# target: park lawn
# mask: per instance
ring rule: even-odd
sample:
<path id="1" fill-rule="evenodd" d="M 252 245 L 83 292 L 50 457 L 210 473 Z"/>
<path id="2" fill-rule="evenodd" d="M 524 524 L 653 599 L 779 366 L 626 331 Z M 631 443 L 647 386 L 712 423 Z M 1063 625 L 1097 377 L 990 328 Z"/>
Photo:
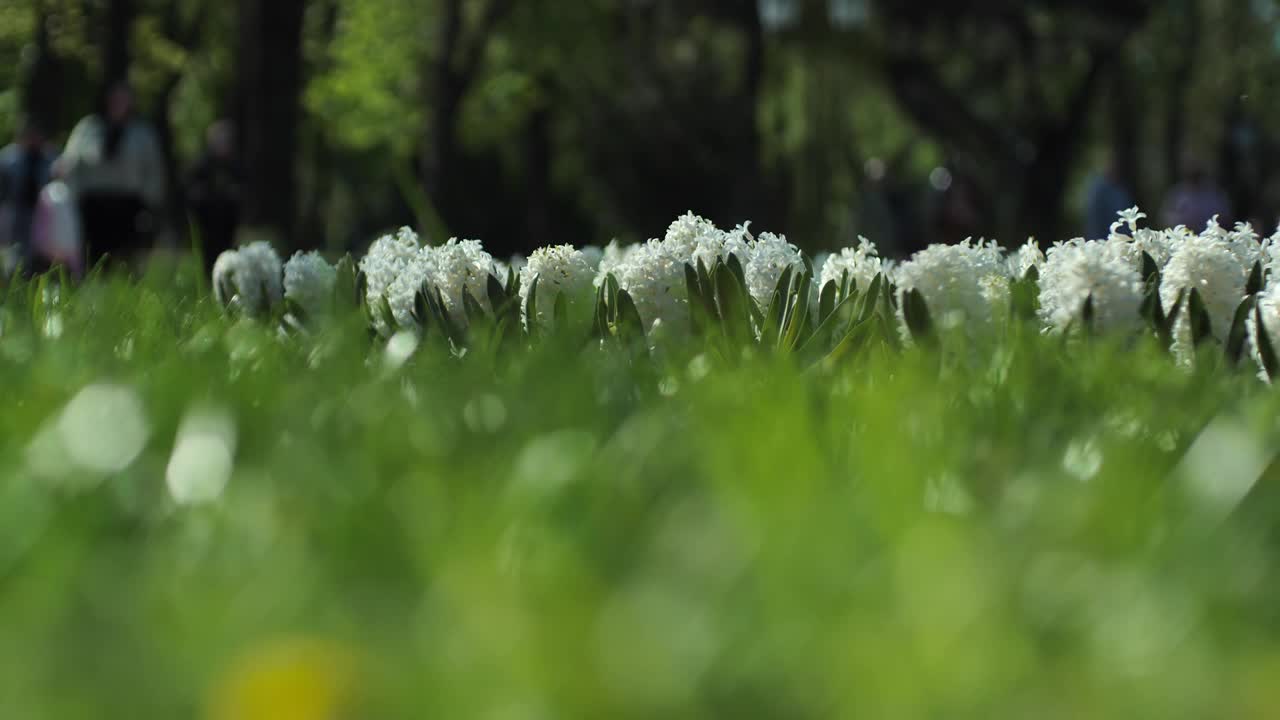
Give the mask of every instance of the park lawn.
<path id="1" fill-rule="evenodd" d="M 878 346 L 812 368 L 761 350 L 726 356 L 675 343 L 650 356 L 562 332 L 503 351 L 454 353 L 426 341 L 415 351 L 373 336 L 355 311 L 301 333 L 223 316 L 198 272 L 186 267 L 134 281 L 99 276 L 78 287 L 0 290 L 0 682 L 6 718 L 177 718 L 1268 717 L 1280 703 L 1280 564 L 1276 560 L 1278 399 L 1250 370 L 1207 361 L 1187 371 L 1147 340 L 1070 339 L 1014 331 L 981 352 Z"/>

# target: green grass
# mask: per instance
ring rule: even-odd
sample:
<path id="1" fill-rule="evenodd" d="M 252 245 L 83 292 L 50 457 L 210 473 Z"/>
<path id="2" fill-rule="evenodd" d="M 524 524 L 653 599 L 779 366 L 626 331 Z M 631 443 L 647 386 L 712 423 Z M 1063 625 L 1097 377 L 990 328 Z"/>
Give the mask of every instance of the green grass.
<path id="1" fill-rule="evenodd" d="M 558 334 L 527 347 L 455 358 L 430 342 L 398 369 L 355 313 L 304 336 L 284 337 L 266 325 L 225 319 L 188 268 L 135 282 L 101 277 L 32 307 L 29 288 L 13 289 L 0 312 L 0 694 L 7 718 L 648 718 L 1267 717 L 1280 702 L 1280 563 L 1276 563 L 1277 478 L 1266 472 L 1244 499 L 1225 478 L 1268 464 L 1278 439 L 1275 396 L 1247 370 L 1180 370 L 1152 341 L 1069 340 L 1016 331 L 993 348 L 895 351 L 878 345 L 816 369 L 763 352 L 742 356 L 677 345 L 651 360 Z M 181 422 L 192 409 L 224 413 L 234 423 L 234 472 L 214 503 L 177 505 L 165 480 Z M 134 441 L 127 402 L 99 417 L 66 408 L 84 388 L 106 383 L 137 399 L 146 441 L 123 472 L 92 473 L 80 457 Z M 62 436 L 68 414 L 84 418 L 98 433 Z"/>

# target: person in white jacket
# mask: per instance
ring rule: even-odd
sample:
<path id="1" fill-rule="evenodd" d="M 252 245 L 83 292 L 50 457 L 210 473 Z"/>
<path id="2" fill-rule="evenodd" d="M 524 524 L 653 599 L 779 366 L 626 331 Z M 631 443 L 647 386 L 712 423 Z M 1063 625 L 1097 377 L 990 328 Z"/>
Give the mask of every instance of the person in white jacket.
<path id="1" fill-rule="evenodd" d="M 90 265 L 105 254 L 128 263 L 150 247 L 156 234 L 166 186 L 164 161 L 158 138 L 150 125 L 136 117 L 132 90 L 126 84 L 115 84 L 108 89 L 100 111 L 81 120 L 72 131 L 59 164 L 59 173 L 76 195 L 81 215 L 83 237 Z"/>

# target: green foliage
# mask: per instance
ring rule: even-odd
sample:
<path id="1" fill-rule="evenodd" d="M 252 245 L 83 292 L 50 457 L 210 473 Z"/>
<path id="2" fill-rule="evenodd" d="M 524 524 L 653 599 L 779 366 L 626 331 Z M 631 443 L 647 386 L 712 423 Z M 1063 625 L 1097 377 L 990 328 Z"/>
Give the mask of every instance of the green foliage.
<path id="1" fill-rule="evenodd" d="M 7 407 L 0 419 L 0 694 L 14 716 L 59 719 L 102 717 L 472 717 L 520 711 L 582 717 L 1021 717 L 1051 707 L 1074 716 L 1239 716 L 1275 694 L 1262 669 L 1280 648 L 1271 610 L 1280 579 L 1270 540 L 1276 502 L 1256 475 L 1272 460 L 1278 400 L 1245 372 L 1182 370 L 1155 341 L 1097 338 L 1071 345 L 1035 332 L 1011 333 L 980 358 L 948 352 L 949 337 L 896 350 L 893 295 L 883 279 L 808 316 L 807 269 L 781 283 L 766 319 L 773 352 L 756 336 L 732 267 L 688 269 L 707 319 L 723 308 L 754 351 L 723 356 L 693 335 L 651 357 L 632 302 L 610 277 L 594 309 L 602 344 L 559 328 L 532 341 L 490 351 L 474 331 L 507 318 L 517 288 L 489 286 L 492 321 L 470 301 L 467 353 L 448 345 L 447 331 L 429 324 L 415 353 L 371 337 L 356 307 L 284 337 L 271 325 L 228 317 L 195 291 L 201 270 L 188 265 L 131 283 L 106 274 L 75 287 L 52 275 L 0 287 L 0 375 Z M 205 502 L 178 502 L 207 473 L 222 481 Z M 93 469 L 128 444 L 137 451 L 120 470 Z M 902 310 L 922 328 L 923 300 L 907 292 Z M 359 276 L 343 263 L 340 298 L 355 296 Z M 792 321 L 805 327 L 795 354 L 784 352 Z M 425 312 L 443 323 L 440 299 L 424 292 Z M 702 333 L 723 343 L 717 318 Z"/>
<path id="2" fill-rule="evenodd" d="M 424 95 L 420 71 L 425 65 L 424 40 L 430 37 L 431 15 L 427 10 L 433 3 L 422 0 L 375 0 L 342 3 L 334 37 L 327 47 L 326 68 L 309 83 L 305 100 L 307 110 L 318 118 L 324 118 L 324 131 L 339 146 L 362 150 L 376 149 L 398 159 L 408 158 L 415 150 L 424 126 Z"/>

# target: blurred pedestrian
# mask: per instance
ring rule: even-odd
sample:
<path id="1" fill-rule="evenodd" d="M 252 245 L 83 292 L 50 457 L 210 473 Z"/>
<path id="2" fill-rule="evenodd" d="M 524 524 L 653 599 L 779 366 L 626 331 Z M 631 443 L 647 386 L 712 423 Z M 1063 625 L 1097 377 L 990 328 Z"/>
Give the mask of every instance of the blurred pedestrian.
<path id="1" fill-rule="evenodd" d="M 199 234 L 202 253 L 207 266 L 211 268 L 214 261 L 220 253 L 232 247 L 239 220 L 242 183 L 242 174 L 236 158 L 234 132 L 230 122 L 223 120 L 213 124 L 207 132 L 205 150 L 188 175 L 185 185 L 186 201 Z"/>
<path id="2" fill-rule="evenodd" d="M 1119 213 L 1137 205 L 1133 193 L 1124 179 L 1122 171 L 1114 157 L 1109 157 L 1102 169 L 1089 179 L 1086 202 L 1085 233 L 1087 239 L 1105 239 L 1110 233 L 1110 227 L 1117 221 Z"/>
<path id="3" fill-rule="evenodd" d="M 32 270 L 32 228 L 42 188 L 50 181 L 57 151 L 48 143 L 43 127 L 32 117 L 19 118 L 15 141 L 0 150 L 0 274 L 8 275 L 20 266 L 28 270 Z"/>
<path id="4" fill-rule="evenodd" d="M 158 230 L 166 185 L 164 163 L 159 143 L 154 130 L 135 115 L 135 97 L 127 84 L 119 83 L 109 87 L 98 112 L 83 119 L 73 130 L 58 169 L 76 195 L 81 215 L 84 240 L 91 264 L 105 254 L 126 262 L 134 260 L 151 245 Z"/>
<path id="5" fill-rule="evenodd" d="M 1218 217 L 1220 224 L 1227 225 L 1231 220 L 1231 206 L 1226 194 L 1211 177 L 1208 171 L 1198 159 L 1188 158 L 1184 163 L 1183 180 L 1172 188 L 1166 196 L 1162 211 L 1162 222 L 1169 227 L 1183 225 L 1195 231 L 1201 231 L 1212 218 Z"/>

